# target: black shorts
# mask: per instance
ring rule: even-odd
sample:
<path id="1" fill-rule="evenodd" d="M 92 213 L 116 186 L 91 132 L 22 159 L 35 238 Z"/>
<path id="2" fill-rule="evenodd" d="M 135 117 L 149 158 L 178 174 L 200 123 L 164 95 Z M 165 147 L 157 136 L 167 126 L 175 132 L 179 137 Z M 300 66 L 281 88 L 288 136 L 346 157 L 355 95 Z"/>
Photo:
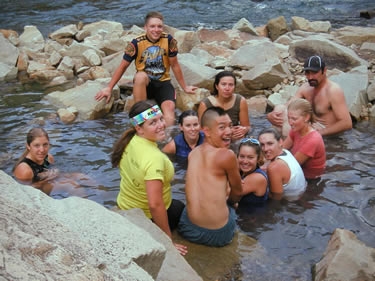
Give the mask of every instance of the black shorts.
<path id="1" fill-rule="evenodd" d="M 172 202 L 170 206 L 167 211 L 169 225 L 171 230 L 173 230 L 178 227 L 177 226 L 180 220 L 181 214 L 185 206 L 185 204 L 179 200 L 173 199 L 172 198 Z"/>
<path id="2" fill-rule="evenodd" d="M 150 81 L 146 89 L 147 93 L 147 99 L 153 99 L 157 102 L 160 107 L 164 101 L 169 100 L 175 102 L 176 98 L 175 90 L 170 81 L 170 80 L 165 81 L 151 80 Z"/>

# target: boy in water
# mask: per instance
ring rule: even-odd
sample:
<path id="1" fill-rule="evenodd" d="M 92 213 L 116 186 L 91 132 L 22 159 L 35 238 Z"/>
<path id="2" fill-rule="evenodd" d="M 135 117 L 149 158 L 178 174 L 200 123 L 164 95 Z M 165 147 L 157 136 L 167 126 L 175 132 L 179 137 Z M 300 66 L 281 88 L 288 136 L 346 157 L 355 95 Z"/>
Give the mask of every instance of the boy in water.
<path id="1" fill-rule="evenodd" d="M 238 165 L 235 153 L 229 149 L 232 135 L 232 121 L 222 108 L 217 107 L 213 107 L 206 110 L 203 114 L 201 120 L 201 126 L 205 136 L 203 144 L 197 147 L 190 152 L 188 159 L 188 165 L 186 177 L 186 188 L 185 188 L 187 204 L 182 214 L 178 228 L 179 233 L 186 239 L 195 243 L 211 246 L 224 246 L 232 241 L 235 231 L 235 219 L 234 210 L 227 205 L 227 199 L 232 203 L 238 202 L 241 197 L 242 189 Z"/>

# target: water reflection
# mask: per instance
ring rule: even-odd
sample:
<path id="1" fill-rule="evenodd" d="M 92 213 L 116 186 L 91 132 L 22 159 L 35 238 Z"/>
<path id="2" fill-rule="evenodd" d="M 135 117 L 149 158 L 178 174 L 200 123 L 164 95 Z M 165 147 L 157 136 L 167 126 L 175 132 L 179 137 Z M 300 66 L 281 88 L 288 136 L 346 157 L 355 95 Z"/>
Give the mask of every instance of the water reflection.
<path id="1" fill-rule="evenodd" d="M 354 232 L 358 238 L 370 246 L 375 247 L 375 184 L 375 141 L 373 137 L 375 132 L 375 124 L 370 122 L 357 123 L 353 130 L 338 137 L 325 138 L 327 150 L 327 170 L 320 180 L 309 183 L 307 190 L 300 200 L 295 202 L 273 201 L 262 207 L 254 207 L 244 211 L 238 209 L 239 238 L 235 248 L 237 261 L 221 275 L 220 280 L 311 280 L 311 266 L 321 258 L 331 234 L 335 228 L 345 228 Z M 116 205 L 116 197 L 119 190 L 120 177 L 117 169 L 111 167 L 110 158 L 113 142 L 128 128 L 127 113 L 119 113 L 100 120 L 82 122 L 69 125 L 61 124 L 56 118 L 56 109 L 43 101 L 44 93 L 30 92 L 17 85 L 5 85 L 0 96 L 0 168 L 10 175 L 13 165 L 24 149 L 25 133 L 33 126 L 40 123 L 49 132 L 52 146 L 50 151 L 55 156 L 56 167 L 66 174 L 78 172 L 86 176 L 78 180 L 78 185 L 55 190 L 51 195 L 55 198 L 64 198 L 75 195 L 90 199 L 110 208 Z M 185 200 L 184 187 L 186 167 L 186 161 L 172 158 L 175 164 L 176 173 L 172 188 L 174 198 Z M 261 129 L 269 125 L 264 116 L 251 116 L 253 130 L 250 134 L 257 136 Z M 212 264 L 200 264 L 213 272 L 222 258 L 219 253 L 210 258 Z M 257 240 L 255 250 L 246 243 L 243 237 L 249 237 Z M 172 133 L 178 133 L 177 126 Z"/>

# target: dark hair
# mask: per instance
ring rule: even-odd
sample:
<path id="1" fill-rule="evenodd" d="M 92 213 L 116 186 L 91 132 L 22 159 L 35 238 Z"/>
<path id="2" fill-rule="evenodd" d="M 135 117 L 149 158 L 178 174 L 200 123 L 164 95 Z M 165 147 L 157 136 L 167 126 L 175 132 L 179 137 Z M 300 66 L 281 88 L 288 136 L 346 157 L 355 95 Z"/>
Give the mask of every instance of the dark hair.
<path id="1" fill-rule="evenodd" d="M 281 134 L 278 130 L 273 127 L 268 128 L 264 129 L 259 133 L 258 138 L 258 140 L 261 135 L 269 133 L 269 134 L 273 134 L 276 140 L 279 141 L 281 138 Z"/>
<path id="2" fill-rule="evenodd" d="M 198 117 L 198 115 L 196 111 L 192 110 L 187 110 L 183 112 L 182 112 L 179 117 L 178 122 L 182 127 L 183 123 L 183 122 L 185 118 L 189 116 L 193 116 Z"/>
<path id="3" fill-rule="evenodd" d="M 228 114 L 220 107 L 218 107 L 214 106 L 216 107 L 211 107 L 206 109 L 202 115 L 201 120 L 201 126 L 203 129 L 203 127 L 207 126 L 209 127 L 212 120 L 219 116 L 223 116 Z"/>
<path id="4" fill-rule="evenodd" d="M 121 160 L 124 151 L 126 147 L 129 143 L 130 141 L 136 133 L 136 129 L 132 126 L 131 128 L 125 131 L 122 135 L 115 143 L 113 147 L 113 149 L 111 157 L 111 162 L 113 167 L 117 167 L 119 164 Z M 155 105 L 156 104 L 148 100 L 144 100 L 146 101 L 139 101 L 134 104 L 129 111 L 129 118 L 131 118 L 141 113 Z M 143 127 L 143 124 L 138 125 Z"/>
<path id="5" fill-rule="evenodd" d="M 164 19 L 163 15 L 159 12 L 155 11 L 152 11 L 148 13 L 147 14 L 144 19 L 144 24 L 147 24 L 149 20 L 149 19 L 153 18 L 157 18 L 161 20 L 162 21 L 164 21 Z"/>
<path id="6" fill-rule="evenodd" d="M 254 149 L 256 153 L 258 158 L 257 163 L 258 167 L 263 165 L 264 163 L 264 157 L 263 152 L 261 148 L 261 145 L 259 144 L 254 143 L 250 141 L 243 141 L 245 142 L 240 142 L 240 144 L 238 148 L 237 157 L 238 157 L 240 150 L 242 146 L 248 146 L 254 148 Z"/>
<path id="7" fill-rule="evenodd" d="M 212 95 L 218 95 L 218 89 L 217 91 L 216 87 L 220 82 L 221 78 L 226 77 L 228 76 L 233 77 L 235 86 L 236 84 L 236 78 L 232 71 L 223 71 L 221 72 L 220 72 L 215 76 L 215 80 L 213 86 L 213 90 Z"/>
<path id="8" fill-rule="evenodd" d="M 42 128 L 38 127 L 36 127 L 29 130 L 26 136 L 26 141 L 27 145 L 30 145 L 36 138 L 41 137 L 46 137 L 49 142 L 49 137 L 47 132 Z M 15 169 L 20 163 L 23 159 L 28 153 L 28 151 L 26 148 L 23 153 L 19 159 L 17 161 L 13 168 L 13 172 Z"/>

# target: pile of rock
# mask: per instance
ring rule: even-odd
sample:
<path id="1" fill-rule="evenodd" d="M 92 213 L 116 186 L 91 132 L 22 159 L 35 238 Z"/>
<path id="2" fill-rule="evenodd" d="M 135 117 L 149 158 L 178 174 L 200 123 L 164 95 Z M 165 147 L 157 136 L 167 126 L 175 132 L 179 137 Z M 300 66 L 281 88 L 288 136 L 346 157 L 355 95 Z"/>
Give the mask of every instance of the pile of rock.
<path id="1" fill-rule="evenodd" d="M 53 199 L 34 187 L 19 184 L 0 170 L 0 219 L 1 223 L 0 234 L 0 280 L 41 280 L 97 281 L 112 280 L 129 280 L 150 281 L 154 280 L 171 281 L 202 280 L 174 247 L 170 239 L 144 215 L 142 210 L 138 209 L 127 211 L 111 211 L 93 201 L 77 197 L 71 197 L 60 200 Z"/>
<path id="2" fill-rule="evenodd" d="M 267 25 L 255 28 L 245 19 L 239 20 L 232 29 L 220 30 L 200 29 L 196 31 L 178 30 L 167 26 L 166 30 L 174 36 L 179 43 L 179 60 L 187 82 L 200 88 L 196 95 L 186 95 L 172 79 L 178 93 L 177 107 L 183 110 L 191 108 L 212 90 L 213 77 L 219 70 L 226 69 L 234 71 L 238 78 L 237 92 L 248 98 L 250 111 L 256 110 L 264 113 L 267 105 L 273 106 L 282 103 L 292 95 L 304 80 L 301 66 L 306 57 L 317 53 L 326 59 L 330 78 L 341 85 L 344 90 L 348 106 L 353 117 L 358 120 L 371 116 L 375 117 L 375 109 L 373 105 L 375 98 L 375 28 L 348 26 L 334 31 L 329 22 L 312 22 L 300 17 L 293 17 L 289 26 L 283 16 L 269 21 Z M 68 25 L 50 34 L 46 41 L 36 26 L 25 26 L 24 31 L 19 37 L 15 31 L 3 30 L 0 34 L 0 47 L 3 51 L 0 55 L 0 79 L 11 79 L 23 74 L 23 81 L 36 81 L 50 87 L 65 85 L 70 89 L 64 92 L 52 92 L 47 97 L 50 101 L 65 109 L 75 105 L 76 109 L 64 110 L 69 116 L 66 122 L 72 122 L 77 115 L 80 120 L 100 118 L 114 108 L 119 108 L 119 88 L 109 104 L 95 102 L 94 96 L 108 81 L 121 60 L 126 44 L 144 30 L 136 26 L 124 31 L 121 22 L 100 21 L 88 24 Z M 120 81 L 120 86 L 131 91 L 133 75 L 135 71 L 133 63 Z"/>

